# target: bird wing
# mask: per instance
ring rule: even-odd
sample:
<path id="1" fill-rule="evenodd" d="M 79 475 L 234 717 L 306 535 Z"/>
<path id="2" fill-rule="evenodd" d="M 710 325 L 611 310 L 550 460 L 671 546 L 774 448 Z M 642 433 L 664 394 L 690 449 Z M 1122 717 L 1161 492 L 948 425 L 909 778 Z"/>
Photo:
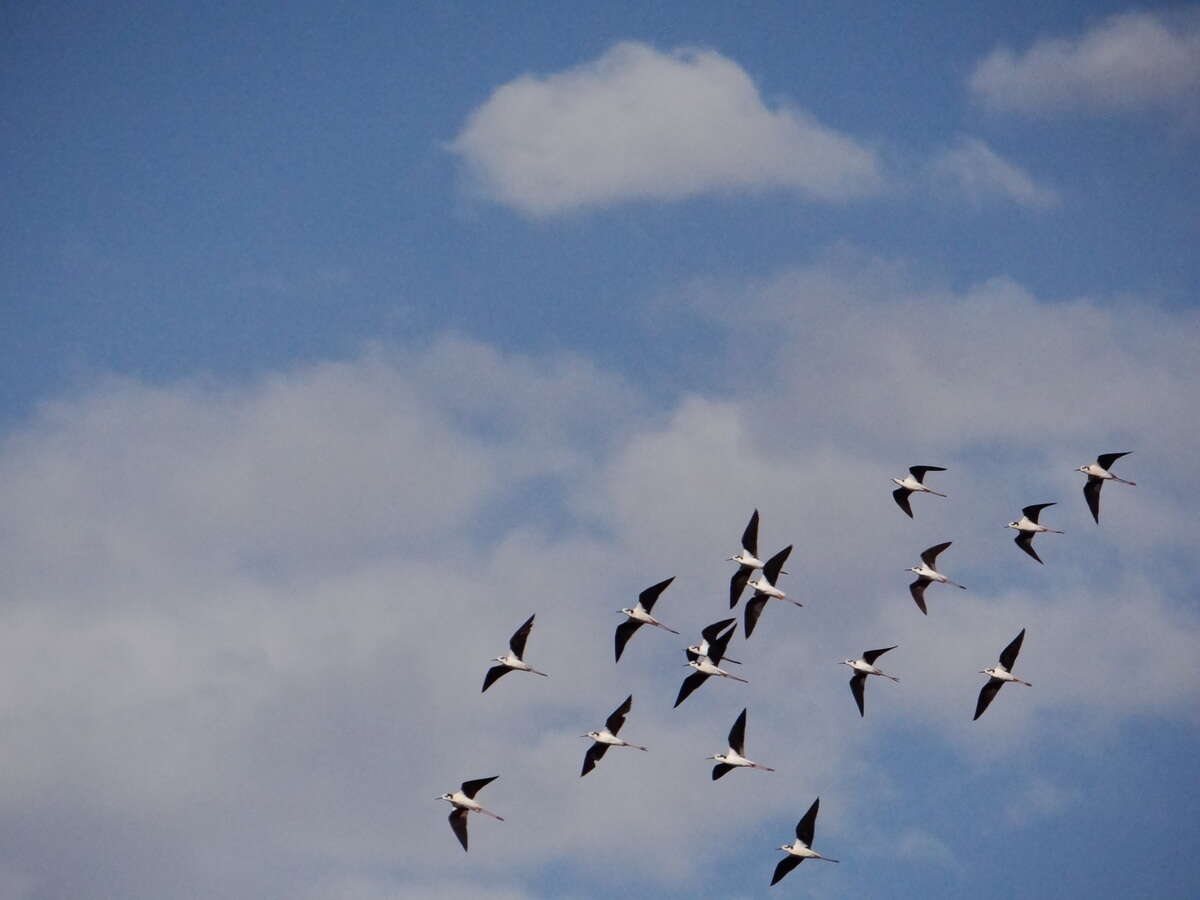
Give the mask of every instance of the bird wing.
<path id="1" fill-rule="evenodd" d="M 772 886 L 777 883 L 795 868 L 803 861 L 803 857 L 796 856 L 789 853 L 789 854 L 779 861 L 775 869 L 771 883 Z"/>
<path id="2" fill-rule="evenodd" d="M 719 665 L 725 653 L 728 644 L 732 636 L 736 629 L 736 625 L 732 625 L 724 634 L 718 636 L 714 641 L 710 642 L 708 657 L 714 665 Z"/>
<path id="3" fill-rule="evenodd" d="M 923 614 L 927 614 L 926 604 L 924 598 L 924 592 L 929 580 L 919 577 L 910 584 L 910 592 L 917 606 Z"/>
<path id="4" fill-rule="evenodd" d="M 758 526 L 759 524 L 759 511 L 755 509 L 743 533 L 741 540 L 742 548 L 752 556 L 757 557 Z"/>
<path id="5" fill-rule="evenodd" d="M 747 638 L 751 635 L 765 605 L 768 599 L 767 595 L 756 592 L 750 600 L 746 603 L 744 618 L 745 622 L 744 629 Z"/>
<path id="6" fill-rule="evenodd" d="M 866 673 L 856 672 L 849 681 L 849 685 L 860 712 L 860 717 L 865 716 L 864 703 L 864 689 L 866 678 Z"/>
<path id="7" fill-rule="evenodd" d="M 1030 505 L 1023 508 L 1022 512 L 1024 516 L 1034 523 L 1038 523 L 1038 518 L 1041 510 L 1050 506 L 1057 505 L 1053 502 L 1043 503 Z"/>
<path id="8" fill-rule="evenodd" d="M 468 809 L 456 807 L 450 813 L 448 819 L 450 825 L 454 833 L 465 851 L 468 851 L 468 838 L 467 823 Z"/>
<path id="9" fill-rule="evenodd" d="M 623 725 L 626 714 L 630 711 L 632 702 L 632 695 L 629 695 L 626 699 L 606 720 L 606 727 L 611 734 L 615 736 Z"/>
<path id="10" fill-rule="evenodd" d="M 736 621 L 734 618 L 727 618 L 711 624 L 702 630 L 702 636 L 704 640 L 711 644 L 723 630 Z"/>
<path id="11" fill-rule="evenodd" d="M 815 830 L 815 823 L 819 807 L 819 798 L 817 798 L 801 820 L 797 823 L 796 832 L 797 838 L 804 844 L 811 847 L 814 838 Z"/>
<path id="12" fill-rule="evenodd" d="M 989 681 L 982 687 L 978 698 L 976 710 L 974 716 L 974 720 L 977 720 L 987 708 L 1004 683 L 1001 679 L 989 678 Z"/>
<path id="13" fill-rule="evenodd" d="M 643 590 L 639 595 L 639 601 L 645 611 L 650 612 L 659 596 L 674 580 L 674 576 L 669 578 Z"/>
<path id="14" fill-rule="evenodd" d="M 747 711 L 744 707 L 728 734 L 729 745 L 737 754 L 744 755 L 745 728 L 746 724 Z"/>
<path id="15" fill-rule="evenodd" d="M 674 707 L 677 707 L 709 677 L 706 673 L 696 671 L 685 678 L 680 687 Z"/>
<path id="16" fill-rule="evenodd" d="M 925 565 L 932 569 L 936 569 L 936 560 L 939 555 L 952 544 L 951 540 L 943 543 L 930 547 L 921 553 L 921 558 Z"/>
<path id="17" fill-rule="evenodd" d="M 633 634 L 643 623 L 632 619 L 627 619 L 616 627 L 614 638 L 615 644 L 615 660 L 619 661 L 626 644 Z"/>
<path id="18" fill-rule="evenodd" d="M 738 569 L 732 576 L 730 582 L 730 609 L 736 606 L 752 572 L 752 567 L 739 565 Z"/>
<path id="19" fill-rule="evenodd" d="M 473 799 L 476 793 L 485 786 L 499 777 L 494 775 L 491 777 L 467 781 L 462 783 L 461 788 L 462 793 L 468 797 Z"/>
<path id="20" fill-rule="evenodd" d="M 931 466 L 912 466 L 909 470 L 912 475 L 918 482 L 923 484 L 923 478 L 926 473 L 930 471 L 945 471 L 945 467 Z"/>
<path id="21" fill-rule="evenodd" d="M 486 692 L 491 685 L 498 679 L 512 670 L 507 666 L 502 664 L 491 667 L 485 676 L 481 692 Z"/>
<path id="22" fill-rule="evenodd" d="M 1024 627 L 1019 634 L 1010 642 L 1000 655 L 999 660 L 1004 667 L 1011 672 L 1022 645 L 1025 632 Z"/>
<path id="23" fill-rule="evenodd" d="M 1097 463 L 1107 471 L 1116 460 L 1132 452 L 1132 451 L 1119 452 L 1100 454 L 1097 458 Z"/>
<path id="24" fill-rule="evenodd" d="M 1100 509 L 1099 505 L 1101 489 L 1103 485 L 1103 480 L 1094 476 L 1089 475 L 1087 481 L 1083 487 L 1083 492 L 1089 508 L 1097 525 L 1099 521 L 1099 513 Z"/>
<path id="25" fill-rule="evenodd" d="M 1040 557 L 1033 548 L 1032 544 L 1034 532 L 1021 532 L 1013 539 L 1017 546 L 1037 561 L 1044 564 Z"/>
<path id="26" fill-rule="evenodd" d="M 518 659 L 522 659 L 526 642 L 533 625 L 535 615 L 531 615 L 517 630 L 512 636 L 509 643 L 510 648 L 512 652 Z"/>
<path id="27" fill-rule="evenodd" d="M 910 505 L 909 498 L 911 491 L 903 487 L 892 490 L 892 496 L 899 507 L 907 514 L 909 518 L 913 518 L 912 510 Z"/>
<path id="28" fill-rule="evenodd" d="M 585 758 L 582 766 L 581 777 L 585 776 L 594 768 L 596 764 L 605 754 L 610 745 L 598 742 L 593 742 L 585 753 Z"/>
<path id="29" fill-rule="evenodd" d="M 863 652 L 862 659 L 867 663 L 873 665 L 877 658 L 892 649 L 895 649 L 897 645 L 893 645 L 893 646 L 885 648 L 866 651 Z"/>
<path id="30" fill-rule="evenodd" d="M 789 545 L 769 559 L 764 565 L 762 570 L 764 578 L 772 585 L 776 584 L 779 575 L 786 560 L 792 549 L 792 545 Z"/>
<path id="31" fill-rule="evenodd" d="M 724 763 L 719 763 L 714 766 L 712 773 L 712 779 L 714 782 L 730 771 L 737 767 Z"/>

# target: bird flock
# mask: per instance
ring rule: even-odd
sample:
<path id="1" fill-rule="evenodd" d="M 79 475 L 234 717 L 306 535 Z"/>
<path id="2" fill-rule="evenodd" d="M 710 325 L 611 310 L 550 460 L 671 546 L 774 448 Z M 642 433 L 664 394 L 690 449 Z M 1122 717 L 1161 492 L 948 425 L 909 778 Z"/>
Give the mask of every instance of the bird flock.
<path id="1" fill-rule="evenodd" d="M 729 583 L 729 608 L 735 609 L 747 587 L 754 591 L 744 608 L 743 632 L 749 639 L 769 600 L 784 600 L 803 606 L 778 587 L 792 544 L 763 561 L 758 552 L 759 511 L 755 508 L 742 534 L 740 552 L 727 560 L 739 564 Z M 684 649 L 691 672 L 681 683 L 674 706 L 681 704 L 712 676 L 748 684 L 748 680 L 721 668 L 721 663 L 741 665 L 725 654 L 737 627 L 737 619 L 729 616 L 703 628 L 700 640 Z M 674 580 L 674 575 L 642 590 L 634 607 L 619 610 L 626 618 L 614 631 L 614 658 L 618 664 L 631 638 L 645 624 L 676 635 L 680 634 L 651 615 L 656 602 Z M 633 705 L 632 693 L 606 719 L 603 728 L 580 736 L 592 741 L 585 752 L 580 776 L 589 775 L 611 747 L 649 750 L 618 736 Z M 818 796 L 796 825 L 794 841 L 777 848 L 787 854 L 776 864 L 770 884 L 775 885 L 807 858 L 838 862 L 812 849 L 819 804 Z M 996 665 L 978 671 L 989 677 L 979 692 L 973 719 L 978 720 L 1007 682 L 1032 686 L 1012 673 L 1026 633 L 1024 626 L 1000 653 Z M 474 799 L 476 794 L 498 776 L 463 781 L 458 791 L 443 793 L 440 798 L 452 804 L 448 822 L 465 852 L 468 848 L 467 814 L 476 812 L 504 821 Z M 745 756 L 747 711 L 744 707 L 729 731 L 727 751 L 706 757 L 717 762 L 712 771 L 713 782 L 739 767 L 772 772 L 776 771 Z M 547 676 L 524 661 L 525 649 L 536 615 L 531 615 L 510 637 L 508 654 L 496 658 L 483 679 L 483 693 L 507 672 L 520 671 Z M 937 558 L 953 544 L 946 540 L 920 553 L 921 563 L 906 570 L 918 576 L 910 585 L 910 593 L 921 613 L 927 615 L 925 588 L 934 583 L 966 588 L 936 570 Z M 1100 518 L 1100 491 L 1106 481 L 1134 484 L 1110 471 L 1115 461 L 1131 452 L 1100 453 L 1095 462 L 1077 468 L 1088 476 L 1083 488 L 1086 504 L 1098 526 Z M 861 657 L 841 661 L 852 670 L 849 686 L 861 718 L 865 716 L 864 694 L 868 675 L 899 682 L 899 678 L 883 671 L 874 663 L 897 646 L 863 651 Z M 1036 534 L 1064 532 L 1039 524 L 1040 513 L 1055 502 L 1025 505 L 1021 518 L 1004 526 L 1016 530 L 1015 544 L 1025 553 L 1044 566 L 1032 543 Z M 894 501 L 910 519 L 914 518 L 910 500 L 913 494 L 925 493 L 947 497 L 924 484 L 927 473 L 947 471 L 943 466 L 912 466 L 904 479 L 895 479 Z"/>

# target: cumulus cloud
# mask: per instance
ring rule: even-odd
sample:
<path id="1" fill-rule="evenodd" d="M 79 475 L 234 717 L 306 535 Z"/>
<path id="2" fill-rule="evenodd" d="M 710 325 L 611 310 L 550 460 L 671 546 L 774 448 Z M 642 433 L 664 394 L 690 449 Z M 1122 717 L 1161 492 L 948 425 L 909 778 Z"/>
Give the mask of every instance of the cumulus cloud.
<path id="1" fill-rule="evenodd" d="M 950 184 L 977 205 L 994 198 L 1003 199 L 1030 209 L 1040 210 L 1055 207 L 1060 202 L 1056 191 L 1037 182 L 1031 175 L 997 153 L 983 141 L 977 138 L 962 136 L 955 145 L 944 150 L 934 158 L 931 169 L 935 181 Z"/>
<path id="2" fill-rule="evenodd" d="M 1200 97 L 1200 16 L 1131 11 L 1102 20 L 1074 38 L 1041 38 L 1022 54 L 1000 46 L 977 65 L 969 80 L 970 90 L 992 108 L 1030 114 L 1043 114 L 1066 109 L 1125 112 L 1153 108 L 1194 108 Z"/>
<path id="3" fill-rule="evenodd" d="M 449 148 L 463 160 L 480 188 L 493 200 L 535 217 L 644 198 L 676 199 L 711 191 L 783 188 L 834 203 L 877 190 L 882 178 L 875 154 L 859 142 L 818 122 L 813 116 L 795 107 L 768 108 L 749 75 L 735 62 L 711 50 L 693 49 L 664 53 L 642 43 L 623 42 L 589 63 L 544 77 L 525 75 L 497 88 L 484 104 L 472 112 Z"/>

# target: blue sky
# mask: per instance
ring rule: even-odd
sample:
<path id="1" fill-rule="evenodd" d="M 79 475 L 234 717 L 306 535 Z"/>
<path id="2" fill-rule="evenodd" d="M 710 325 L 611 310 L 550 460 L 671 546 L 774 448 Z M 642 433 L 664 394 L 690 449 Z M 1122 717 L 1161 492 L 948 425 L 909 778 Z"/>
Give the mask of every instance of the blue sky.
<path id="1" fill-rule="evenodd" d="M 1195 895 L 1198 669 L 1196 484 L 1200 97 L 1200 6 L 1044 3 L 965 11 L 955 4 L 738 5 L 226 4 L 194 10 L 73 3 L 5 11 L 0 41 L 4 269 L 0 270 L 0 562 L 8 582 L 1 614 L 0 900 L 60 897 L 556 897 L 761 896 L 797 818 L 821 795 L 816 847 L 844 862 L 802 866 L 773 891 L 809 896 Z M 806 607 L 768 607 L 756 636 L 730 647 L 751 684 L 711 684 L 672 711 L 683 658 L 668 635 L 639 632 L 617 668 L 610 659 L 615 612 L 646 585 L 676 575 L 656 612 L 687 636 L 724 614 L 729 557 L 752 508 L 763 512 L 762 545 L 795 544 L 785 585 Z M 484 801 L 508 821 L 471 821 L 472 851 L 463 856 L 434 797 L 465 779 L 495 774 Z M 650 754 L 612 753 L 581 782 L 582 735 L 633 692 L 628 735 Z M 984 668 L 1022 626 L 1028 634 L 1017 669 L 1034 687 L 1007 686 L 980 722 L 969 721 Z M 530 612 L 538 613 L 528 656 L 550 679 L 511 675 L 479 697 L 486 664 Z M 928 619 L 911 605 L 904 568 L 940 540 L 956 542 L 940 561 L 969 591 L 930 590 Z M 713 785 L 705 762 L 746 705 L 749 752 L 778 773 L 736 772 Z M 899 684 L 870 684 L 860 721 L 837 661 L 887 644 Z M 1117 470 L 1139 486 L 1106 486 L 1099 529 L 1084 508 L 1076 465 L 1128 448 Z M 947 499 L 916 497 L 912 522 L 893 507 L 889 479 L 916 463 L 938 464 Z M 1067 533 L 1038 538 L 1045 568 L 1019 553 L 1002 527 L 1027 503 L 1050 502 L 1045 521 Z"/>

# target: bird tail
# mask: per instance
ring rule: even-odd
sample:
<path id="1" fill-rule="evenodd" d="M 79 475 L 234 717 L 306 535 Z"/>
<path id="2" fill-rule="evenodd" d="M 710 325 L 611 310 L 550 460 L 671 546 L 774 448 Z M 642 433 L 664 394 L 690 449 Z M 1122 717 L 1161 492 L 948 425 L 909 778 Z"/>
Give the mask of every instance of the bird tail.
<path id="1" fill-rule="evenodd" d="M 1132 486 L 1136 486 L 1135 482 L 1124 479 L 1114 475 L 1113 478 L 1118 481 L 1125 484 Z"/>
<path id="2" fill-rule="evenodd" d="M 925 489 L 930 493 L 943 498 L 947 497 L 947 495 L 930 489 Z"/>
<path id="3" fill-rule="evenodd" d="M 722 672 L 723 676 L 727 677 L 742 683 L 749 683 L 748 680 L 743 678 L 739 676 L 733 675 L 727 672 Z"/>

